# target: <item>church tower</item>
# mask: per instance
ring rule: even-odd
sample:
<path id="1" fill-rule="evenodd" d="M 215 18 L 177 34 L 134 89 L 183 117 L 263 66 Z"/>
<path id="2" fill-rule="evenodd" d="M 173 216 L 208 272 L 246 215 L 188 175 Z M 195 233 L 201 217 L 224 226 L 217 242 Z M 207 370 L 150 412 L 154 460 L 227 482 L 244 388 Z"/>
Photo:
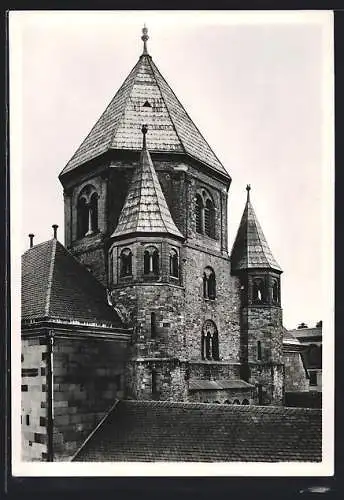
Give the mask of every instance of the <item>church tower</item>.
<path id="1" fill-rule="evenodd" d="M 147 50 L 148 32 L 143 28 L 143 51 L 138 61 L 106 109 L 60 175 L 65 197 L 65 242 L 67 247 L 108 290 L 108 300 L 126 326 L 133 330 L 127 373 L 127 398 L 250 403 L 254 401 L 254 385 L 241 377 L 241 340 L 242 314 L 240 289 L 242 278 L 240 273 L 232 273 L 228 249 L 228 194 L 231 178 L 159 71 Z"/>
<path id="2" fill-rule="evenodd" d="M 250 184 L 247 188 L 247 200 L 231 255 L 232 273 L 240 278 L 241 300 L 241 348 L 242 378 L 256 386 L 256 399 L 258 404 L 271 404 L 278 405 L 283 403 L 284 381 L 282 312 L 280 294 L 280 276 L 282 271 L 272 254 L 250 201 Z"/>

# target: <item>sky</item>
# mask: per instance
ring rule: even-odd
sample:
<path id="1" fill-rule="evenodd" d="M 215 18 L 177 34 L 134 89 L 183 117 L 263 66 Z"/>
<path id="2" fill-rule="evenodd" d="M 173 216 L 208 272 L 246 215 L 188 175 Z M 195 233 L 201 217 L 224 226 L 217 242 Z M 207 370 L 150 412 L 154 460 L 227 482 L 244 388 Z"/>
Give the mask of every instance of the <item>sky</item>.
<path id="1" fill-rule="evenodd" d="M 232 247 L 246 200 L 246 184 L 251 183 L 251 201 L 273 254 L 283 270 L 281 286 L 284 325 L 292 329 L 302 321 L 312 326 L 328 314 L 332 280 L 333 216 L 332 210 L 333 164 L 332 20 L 329 12 L 221 12 L 174 12 L 31 11 L 10 13 L 10 105 L 11 135 L 10 139 L 12 198 L 11 232 L 22 254 L 29 246 L 28 233 L 35 233 L 35 244 L 52 238 L 51 224 L 59 224 L 59 241 L 64 242 L 63 189 L 57 177 L 136 63 L 142 51 L 141 30 L 145 22 L 149 31 L 148 49 L 155 63 L 232 178 L 229 194 L 229 248 Z"/>

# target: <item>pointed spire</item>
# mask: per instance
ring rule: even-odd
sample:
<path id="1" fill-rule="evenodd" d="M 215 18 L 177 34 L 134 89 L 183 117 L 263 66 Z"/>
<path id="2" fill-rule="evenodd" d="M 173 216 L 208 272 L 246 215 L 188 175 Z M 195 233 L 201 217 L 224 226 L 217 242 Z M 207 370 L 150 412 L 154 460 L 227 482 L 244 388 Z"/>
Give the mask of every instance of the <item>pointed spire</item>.
<path id="1" fill-rule="evenodd" d="M 148 55 L 147 46 L 147 42 L 149 38 L 148 34 L 148 30 L 145 24 L 142 30 L 142 34 L 141 38 L 143 42 L 143 51 L 142 55 Z"/>
<path id="2" fill-rule="evenodd" d="M 117 226 L 111 237 L 124 237 L 138 233 L 148 235 L 152 233 L 166 234 L 185 239 L 174 223 L 163 193 L 148 150 L 146 144 L 146 136 L 148 129 L 147 125 L 143 125 L 141 129 L 143 136 L 143 146 L 138 166 L 135 168 L 126 199 L 119 218 Z"/>
<path id="3" fill-rule="evenodd" d="M 255 268 L 268 269 L 273 269 L 277 271 L 282 271 L 280 267 L 274 258 L 268 244 L 261 227 L 257 218 L 250 200 L 250 192 L 251 186 L 248 184 L 246 188 L 247 192 L 247 199 L 245 207 L 236 237 L 232 250 L 231 256 L 232 270 L 234 271 L 251 269 Z"/>

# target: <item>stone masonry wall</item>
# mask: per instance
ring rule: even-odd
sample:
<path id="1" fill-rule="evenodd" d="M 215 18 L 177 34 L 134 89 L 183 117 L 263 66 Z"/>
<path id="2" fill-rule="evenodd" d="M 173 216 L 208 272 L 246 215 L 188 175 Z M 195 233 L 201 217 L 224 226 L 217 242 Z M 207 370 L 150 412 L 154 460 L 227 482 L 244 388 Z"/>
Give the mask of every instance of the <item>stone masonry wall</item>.
<path id="1" fill-rule="evenodd" d="M 239 279 L 230 275 L 230 264 L 228 259 L 212 253 L 187 247 L 184 249 L 186 261 L 184 265 L 185 300 L 185 314 L 186 320 L 185 331 L 189 360 L 201 360 L 201 339 L 202 327 L 206 319 L 210 319 L 215 322 L 218 331 L 220 360 L 235 362 L 239 362 L 240 358 L 240 310 Z M 206 266 L 212 267 L 216 276 L 216 300 L 211 300 L 203 298 L 203 273 Z"/>
<path id="2" fill-rule="evenodd" d="M 253 404 L 254 398 L 251 390 L 233 389 L 228 390 L 205 390 L 189 391 L 189 401 L 192 402 L 210 403 L 231 404 L 243 404 L 244 399 L 250 403 L 248 404 Z"/>
<path id="3" fill-rule="evenodd" d="M 21 397 L 21 419 L 22 441 L 22 460 L 27 461 L 45 461 L 47 458 L 47 382 L 46 378 L 47 370 L 47 349 L 46 336 L 37 336 L 33 338 L 22 338 L 22 343 L 21 370 L 22 374 Z"/>
<path id="4" fill-rule="evenodd" d="M 261 385 L 262 389 L 262 396 L 263 404 L 269 404 L 273 403 L 278 405 L 283 403 L 284 386 L 283 343 L 282 312 L 280 307 L 266 306 L 250 306 L 242 309 L 242 331 L 241 339 L 246 341 L 248 346 L 242 346 L 242 353 L 246 351 L 249 368 L 248 372 L 249 382 L 254 383 L 257 387 L 257 399 L 258 397 L 258 386 Z M 261 341 L 261 360 L 258 359 L 258 341 Z M 246 332 L 246 337 L 242 332 Z"/>
<path id="5" fill-rule="evenodd" d="M 306 373 L 301 357 L 301 353 L 298 351 L 287 350 L 285 347 L 284 352 L 285 376 L 285 391 L 288 392 L 309 391 L 309 380 L 307 377 Z"/>
<path id="6" fill-rule="evenodd" d="M 99 339 L 77 339 L 55 338 L 53 363 L 54 369 L 54 393 L 53 397 L 54 405 L 54 424 L 53 443 L 54 461 L 68 460 L 77 450 L 105 413 L 114 403 L 116 399 L 124 397 L 124 368 L 126 353 L 126 345 L 118 341 Z"/>

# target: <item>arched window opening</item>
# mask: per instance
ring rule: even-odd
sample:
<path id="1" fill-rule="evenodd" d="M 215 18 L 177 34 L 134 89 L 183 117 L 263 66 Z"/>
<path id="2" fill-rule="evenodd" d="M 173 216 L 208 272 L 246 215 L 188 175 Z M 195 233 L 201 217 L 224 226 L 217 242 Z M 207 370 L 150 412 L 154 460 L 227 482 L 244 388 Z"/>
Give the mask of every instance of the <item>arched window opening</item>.
<path id="1" fill-rule="evenodd" d="M 78 238 L 91 235 L 98 230 L 98 195 L 93 186 L 87 184 L 80 193 L 77 204 L 77 234 Z"/>
<path id="2" fill-rule="evenodd" d="M 78 200 L 77 216 L 78 232 L 78 238 L 81 238 L 85 236 L 88 230 L 88 209 L 86 203 L 86 199 L 82 198 Z"/>
<path id="3" fill-rule="evenodd" d="M 216 237 L 215 236 L 214 232 L 215 228 L 215 213 L 213 201 L 208 198 L 205 205 L 204 212 L 204 230 L 206 235 L 212 238 Z"/>
<path id="4" fill-rule="evenodd" d="M 263 303 L 265 299 L 264 292 L 264 283 L 263 279 L 255 279 L 253 283 L 253 302 L 259 304 L 259 303 Z"/>
<path id="5" fill-rule="evenodd" d="M 233 402 L 233 404 L 238 405 L 240 405 L 240 401 L 237 399 L 236 398 Z"/>
<path id="6" fill-rule="evenodd" d="M 179 276 L 179 267 L 178 254 L 176 250 L 175 249 L 171 249 L 170 254 L 170 276 L 178 278 Z"/>
<path id="7" fill-rule="evenodd" d="M 90 200 L 90 204 L 89 208 L 91 216 L 91 228 L 92 232 L 96 232 L 98 229 L 98 197 L 97 193 L 93 193 Z"/>
<path id="8" fill-rule="evenodd" d="M 158 275 L 160 271 L 159 258 L 159 254 L 158 250 L 154 247 L 149 247 L 145 249 L 144 254 L 144 274 L 154 274 Z"/>
<path id="9" fill-rule="evenodd" d="M 203 234 L 203 202 L 202 198 L 200 194 L 197 194 L 196 199 L 196 231 L 201 234 Z"/>
<path id="10" fill-rule="evenodd" d="M 144 274 L 148 274 L 150 271 L 150 255 L 148 251 L 146 250 L 144 253 Z"/>
<path id="11" fill-rule="evenodd" d="M 247 399 L 243 399 L 242 404 L 243 405 L 249 405 L 249 401 Z"/>
<path id="12" fill-rule="evenodd" d="M 196 194 L 196 232 L 200 234 L 204 234 L 212 238 L 215 238 L 215 206 L 211 196 L 207 191 L 204 189 Z"/>
<path id="13" fill-rule="evenodd" d="M 260 360 L 262 359 L 262 352 L 261 345 L 261 341 L 258 341 L 257 344 L 257 359 Z"/>
<path id="14" fill-rule="evenodd" d="M 227 400 L 224 401 L 225 404 L 232 404 L 229 402 L 231 401 L 227 399 Z"/>
<path id="15" fill-rule="evenodd" d="M 130 276 L 132 275 L 132 253 L 130 249 L 126 248 L 127 249 L 123 249 L 120 255 L 120 275 L 121 277 Z"/>
<path id="16" fill-rule="evenodd" d="M 273 283 L 272 292 L 272 300 L 274 303 L 278 303 L 279 301 L 279 289 L 278 282 L 276 279 Z"/>
<path id="17" fill-rule="evenodd" d="M 156 314 L 157 313 L 153 312 L 151 314 L 151 338 L 156 338 Z"/>
<path id="18" fill-rule="evenodd" d="M 203 280 L 203 290 L 204 298 L 214 300 L 216 297 L 216 279 L 214 270 L 210 267 L 206 267 L 204 271 Z"/>
<path id="19" fill-rule="evenodd" d="M 219 350 L 218 339 L 218 335 L 217 331 L 215 331 L 212 338 L 212 359 L 215 360 L 219 360 Z"/>
<path id="20" fill-rule="evenodd" d="M 159 253 L 156 249 L 153 253 L 153 273 L 155 274 L 159 274 Z"/>
<path id="21" fill-rule="evenodd" d="M 206 320 L 204 324 L 202 329 L 201 340 L 201 353 L 202 359 L 219 361 L 219 353 L 218 332 L 215 323 L 211 320 Z"/>

